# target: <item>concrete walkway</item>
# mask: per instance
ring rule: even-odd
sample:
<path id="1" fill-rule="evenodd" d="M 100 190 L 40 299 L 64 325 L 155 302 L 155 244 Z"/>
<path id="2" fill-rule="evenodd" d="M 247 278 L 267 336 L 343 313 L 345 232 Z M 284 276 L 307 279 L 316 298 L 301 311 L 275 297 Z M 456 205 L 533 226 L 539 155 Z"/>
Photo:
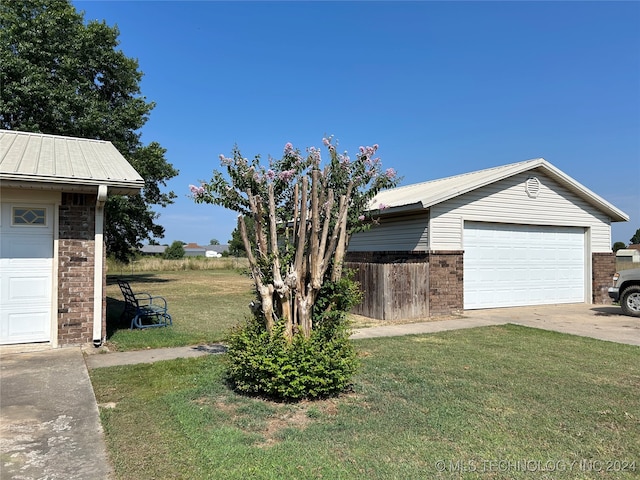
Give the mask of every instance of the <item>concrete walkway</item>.
<path id="1" fill-rule="evenodd" d="M 85 357 L 78 347 L 27 353 L 7 353 L 1 349 L 0 387 L 0 478 L 20 480 L 93 480 L 110 478 L 111 470 L 106 451 L 99 414 L 87 369 L 107 367 L 221 353 L 226 350 L 222 345 L 203 346 L 157 349 L 117 353 L 96 353 Z M 579 304 L 466 311 L 462 316 L 445 320 L 388 325 L 355 330 L 351 338 L 358 339 L 429 333 L 510 323 L 596 338 L 603 340 L 640 346 L 640 319 L 621 315 L 619 307 Z"/>
<path id="2" fill-rule="evenodd" d="M 38 479 L 55 480 L 104 480 L 109 478 L 111 470 L 108 460 L 97 404 L 80 347 L 15 354 L 2 354 L 0 370 L 0 478 L 22 480 Z"/>
<path id="3" fill-rule="evenodd" d="M 154 349 L 126 352 L 98 353 L 86 356 L 86 364 L 89 369 L 144 363 L 152 363 L 157 361 L 168 360 L 179 358 L 190 358 L 197 357 L 209 354 L 216 354 L 223 353 L 227 350 L 223 345 L 218 344 L 214 345 L 207 345 Z"/>

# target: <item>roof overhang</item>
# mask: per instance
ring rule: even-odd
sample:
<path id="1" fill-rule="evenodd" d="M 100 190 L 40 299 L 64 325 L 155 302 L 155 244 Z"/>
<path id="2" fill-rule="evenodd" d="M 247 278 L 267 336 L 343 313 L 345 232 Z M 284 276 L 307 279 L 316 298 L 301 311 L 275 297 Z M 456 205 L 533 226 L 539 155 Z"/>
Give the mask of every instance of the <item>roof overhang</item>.
<path id="1" fill-rule="evenodd" d="M 97 189 L 100 185 L 107 185 L 109 194 L 128 195 L 135 195 L 140 193 L 140 191 L 144 186 L 144 182 L 119 183 L 113 183 L 87 180 L 81 181 L 74 179 L 71 181 L 58 177 L 54 179 L 48 178 L 29 179 L 22 176 L 17 176 L 23 178 L 12 178 L 12 176 L 0 175 L 0 188 L 8 188 L 38 190 L 57 191 L 79 193 L 96 193 Z"/>

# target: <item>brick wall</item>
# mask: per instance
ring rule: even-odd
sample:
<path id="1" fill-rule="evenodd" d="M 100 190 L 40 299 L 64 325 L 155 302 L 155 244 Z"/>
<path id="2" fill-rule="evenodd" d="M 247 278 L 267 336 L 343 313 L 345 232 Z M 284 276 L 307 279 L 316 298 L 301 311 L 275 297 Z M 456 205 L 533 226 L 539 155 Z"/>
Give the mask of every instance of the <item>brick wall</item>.
<path id="1" fill-rule="evenodd" d="M 608 289 L 612 284 L 612 277 L 616 270 L 614 253 L 592 253 L 592 304 L 611 304 L 612 300 L 608 295 Z"/>
<path id="2" fill-rule="evenodd" d="M 94 254 L 95 208 L 96 196 L 63 193 L 59 211 L 58 286 L 58 341 L 61 346 L 70 345 L 78 345 L 93 342 L 93 296 Z M 103 299 L 103 312 L 106 307 Z"/>
<path id="3" fill-rule="evenodd" d="M 430 252 L 429 267 L 429 289 L 430 305 L 429 310 L 431 316 L 446 315 L 463 310 L 464 306 L 463 297 L 463 251 L 434 251 Z"/>

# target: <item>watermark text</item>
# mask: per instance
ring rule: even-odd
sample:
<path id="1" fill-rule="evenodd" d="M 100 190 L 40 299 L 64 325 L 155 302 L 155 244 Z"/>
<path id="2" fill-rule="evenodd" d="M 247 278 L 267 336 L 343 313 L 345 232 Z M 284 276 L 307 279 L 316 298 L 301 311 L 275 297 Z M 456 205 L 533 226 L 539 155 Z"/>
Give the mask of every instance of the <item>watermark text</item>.
<path id="1" fill-rule="evenodd" d="M 640 471 L 640 463 L 635 460 L 596 460 L 592 459 L 572 460 L 560 460 L 520 459 L 516 460 L 506 459 L 484 459 L 480 460 L 438 460 L 434 463 L 435 469 L 439 472 L 460 473 L 477 472 L 481 473 L 498 472 L 506 473 L 511 472 L 635 472 Z"/>

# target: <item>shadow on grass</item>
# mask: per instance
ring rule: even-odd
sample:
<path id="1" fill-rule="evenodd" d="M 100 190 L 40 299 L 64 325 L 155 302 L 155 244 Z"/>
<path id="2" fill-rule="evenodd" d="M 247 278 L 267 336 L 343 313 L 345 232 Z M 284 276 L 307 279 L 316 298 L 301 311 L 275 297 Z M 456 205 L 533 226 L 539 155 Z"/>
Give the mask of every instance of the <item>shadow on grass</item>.
<path id="1" fill-rule="evenodd" d="M 106 278 L 107 285 L 116 285 L 119 279 L 125 280 L 132 284 L 141 283 L 163 283 L 175 281 L 174 279 L 161 278 L 156 275 L 152 273 L 133 273 L 135 274 L 117 275 L 115 274 L 107 275 L 107 280 Z"/>
<path id="2" fill-rule="evenodd" d="M 213 344 L 211 345 L 200 345 L 193 347 L 193 350 L 201 351 L 206 352 L 212 354 L 216 354 L 227 353 L 228 347 L 222 344 Z"/>
<path id="3" fill-rule="evenodd" d="M 125 308 L 125 301 L 111 297 L 107 297 L 106 314 L 106 335 L 108 340 L 119 330 L 131 330 L 131 316 L 129 315 L 123 317 L 122 314 Z M 144 323 L 148 325 L 147 319 L 144 319 Z"/>
<path id="4" fill-rule="evenodd" d="M 107 297 L 106 314 L 106 333 L 107 339 L 111 338 L 116 331 L 123 329 L 129 329 L 131 324 L 131 320 L 126 318 L 122 318 L 122 312 L 124 311 L 125 301 L 109 297 Z"/>

